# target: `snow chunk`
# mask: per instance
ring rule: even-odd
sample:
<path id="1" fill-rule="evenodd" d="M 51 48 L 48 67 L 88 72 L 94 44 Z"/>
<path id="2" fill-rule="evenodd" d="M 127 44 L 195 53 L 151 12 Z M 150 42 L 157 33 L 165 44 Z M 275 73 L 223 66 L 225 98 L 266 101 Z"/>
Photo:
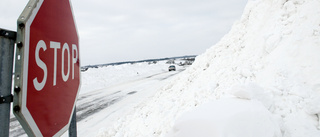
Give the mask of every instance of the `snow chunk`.
<path id="1" fill-rule="evenodd" d="M 230 94 L 241 99 L 255 100 L 259 101 L 268 109 L 271 107 L 273 102 L 272 97 L 273 97 L 272 93 L 268 92 L 266 92 L 263 88 L 252 82 L 249 82 L 243 85 L 236 85 L 231 88 L 232 89 L 228 91 Z"/>
<path id="2" fill-rule="evenodd" d="M 252 100 L 246 100 L 233 98 L 229 98 L 216 101 L 212 101 L 201 106 L 191 111 L 186 113 L 179 118 L 174 126 L 172 131 L 168 135 L 168 137 L 193 137 L 197 136 L 206 137 L 281 137 L 280 128 L 270 112 L 263 106 L 260 102 Z"/>

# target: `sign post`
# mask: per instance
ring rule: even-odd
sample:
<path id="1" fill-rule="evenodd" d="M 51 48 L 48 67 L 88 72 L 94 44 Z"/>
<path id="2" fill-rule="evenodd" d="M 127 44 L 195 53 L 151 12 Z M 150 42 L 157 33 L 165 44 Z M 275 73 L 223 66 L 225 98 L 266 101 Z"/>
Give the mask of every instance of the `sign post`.
<path id="1" fill-rule="evenodd" d="M 0 28 L 0 122 L 0 137 L 8 137 L 9 135 L 10 112 L 10 106 L 12 99 L 11 91 L 12 81 L 12 74 L 13 62 L 14 46 L 16 35 L 16 33 L 11 31 L 5 30 Z"/>
<path id="2" fill-rule="evenodd" d="M 26 7 L 20 16 L 18 20 L 16 60 L 15 67 L 14 91 L 13 112 L 29 136 L 60 136 L 68 129 L 74 112 L 75 104 L 80 86 L 80 71 L 79 40 L 70 0 L 30 0 Z"/>
<path id="3" fill-rule="evenodd" d="M 77 137 L 77 133 L 76 118 L 76 113 L 73 113 L 72 119 L 70 124 L 69 131 L 69 137 Z M 74 112 L 76 112 L 76 108 L 75 106 Z"/>

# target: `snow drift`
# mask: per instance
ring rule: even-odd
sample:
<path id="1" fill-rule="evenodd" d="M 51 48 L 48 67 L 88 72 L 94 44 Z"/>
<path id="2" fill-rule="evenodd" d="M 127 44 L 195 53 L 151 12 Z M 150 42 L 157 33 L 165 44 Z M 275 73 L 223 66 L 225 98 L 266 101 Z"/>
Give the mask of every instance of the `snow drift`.
<path id="1" fill-rule="evenodd" d="M 178 75 L 152 98 L 137 106 L 131 114 L 116 121 L 112 127 L 100 131 L 99 136 L 198 136 L 204 136 L 209 135 L 217 137 L 253 137 L 257 136 L 266 137 L 320 137 L 319 119 L 320 113 L 320 10 L 320 0 L 249 0 L 240 20 L 235 23 L 229 33 L 222 38 L 220 42 L 210 48 L 203 54 L 197 57 L 193 65 Z"/>

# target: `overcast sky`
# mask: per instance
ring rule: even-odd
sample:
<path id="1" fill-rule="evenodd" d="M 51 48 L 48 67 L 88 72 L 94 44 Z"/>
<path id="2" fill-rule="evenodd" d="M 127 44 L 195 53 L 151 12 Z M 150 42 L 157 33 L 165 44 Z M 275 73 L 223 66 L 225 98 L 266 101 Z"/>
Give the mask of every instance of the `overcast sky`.
<path id="1" fill-rule="evenodd" d="M 248 0 L 72 0 L 72 4 L 80 38 L 80 46 L 81 66 L 116 62 L 148 59 L 189 55 L 199 55 L 219 41 L 230 29 L 234 22 L 239 19 Z M 12 30 L 16 31 L 16 20 L 24 8 L 28 0 L 1 0 L 0 7 L 0 28 Z"/>

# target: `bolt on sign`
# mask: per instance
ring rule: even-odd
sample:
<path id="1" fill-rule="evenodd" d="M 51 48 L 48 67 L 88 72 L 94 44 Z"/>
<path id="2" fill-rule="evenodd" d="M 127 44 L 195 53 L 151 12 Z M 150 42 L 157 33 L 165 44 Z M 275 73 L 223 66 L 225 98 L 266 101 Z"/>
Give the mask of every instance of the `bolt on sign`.
<path id="1" fill-rule="evenodd" d="M 18 20 L 17 40 L 14 87 L 14 95 L 13 112 L 29 136 L 61 136 L 69 127 L 75 104 L 80 87 L 80 70 L 79 39 L 70 0 L 30 0 Z"/>

